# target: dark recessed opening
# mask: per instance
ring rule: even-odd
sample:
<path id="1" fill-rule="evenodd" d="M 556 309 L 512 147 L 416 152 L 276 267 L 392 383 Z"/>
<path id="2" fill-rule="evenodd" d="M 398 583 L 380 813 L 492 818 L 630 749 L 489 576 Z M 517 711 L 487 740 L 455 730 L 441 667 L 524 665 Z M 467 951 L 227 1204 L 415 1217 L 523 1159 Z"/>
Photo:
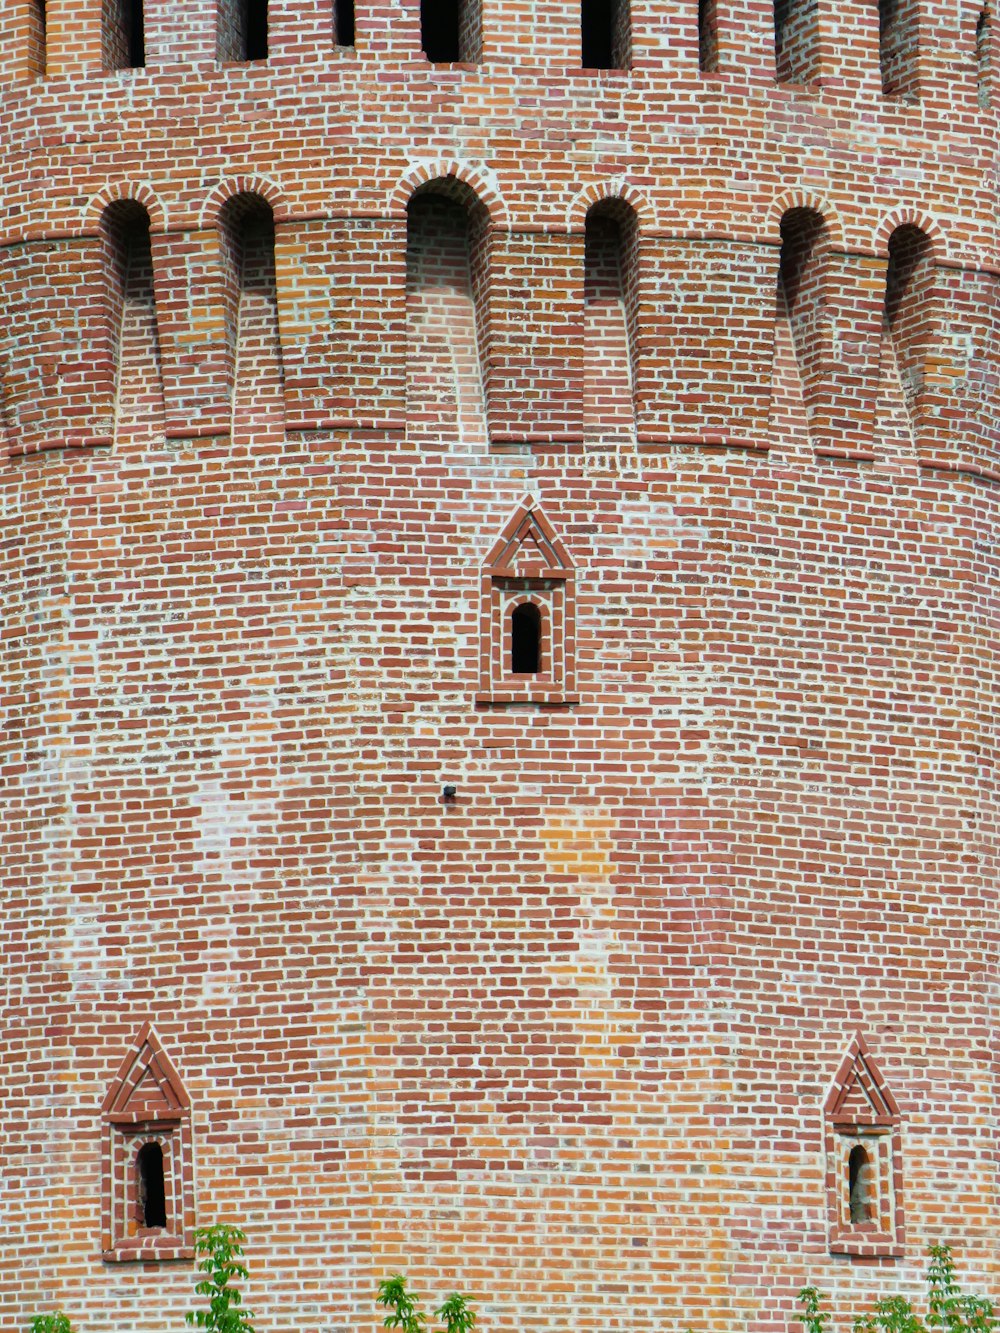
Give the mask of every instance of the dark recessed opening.
<path id="1" fill-rule="evenodd" d="M 355 7 L 354 0 L 336 0 L 335 7 L 335 37 L 336 45 L 344 47 L 353 47 L 355 43 Z"/>
<path id="2" fill-rule="evenodd" d="M 141 1224 L 146 1228 L 166 1227 L 164 1175 L 162 1150 L 158 1144 L 148 1143 L 140 1149 L 136 1160 L 138 1204 Z"/>
<path id="3" fill-rule="evenodd" d="M 582 0 L 581 13 L 582 67 L 590 69 L 614 68 L 613 51 L 613 0 Z"/>
<path id="4" fill-rule="evenodd" d="M 789 20 L 791 4 L 791 0 L 775 0 L 773 11 L 775 56 L 777 77 L 779 81 L 788 81 L 791 77 L 789 54 L 786 43 L 786 30 Z"/>
<path id="5" fill-rule="evenodd" d="M 246 13 L 246 61 L 266 60 L 268 56 L 268 31 L 267 0 L 247 0 Z"/>
<path id="6" fill-rule="evenodd" d="M 717 7 L 716 0 L 699 0 L 698 13 L 699 69 L 703 72 L 716 72 L 718 67 Z"/>
<path id="7" fill-rule="evenodd" d="M 905 308 L 907 295 L 915 286 L 917 276 L 930 257 L 931 245 L 928 237 L 920 228 L 912 224 L 904 224 L 894 230 L 889 241 L 885 304 L 885 316 L 890 329 L 894 326 Z"/>
<path id="8" fill-rule="evenodd" d="M 47 31 L 46 0 L 33 0 L 32 21 L 29 37 L 29 66 L 33 74 L 44 76 L 46 72 L 46 41 Z"/>
<path id="9" fill-rule="evenodd" d="M 429 60 L 436 63 L 454 62 L 460 60 L 460 40 L 459 36 L 460 18 L 459 0 L 421 0 L 421 30 L 423 51 Z"/>
<path id="10" fill-rule="evenodd" d="M 984 109 L 989 108 L 991 97 L 991 18 L 989 6 L 985 4 L 977 20 L 976 35 L 976 50 L 978 85 L 978 105 Z"/>
<path id="11" fill-rule="evenodd" d="M 513 674 L 537 674 L 541 668 L 541 614 L 536 604 L 528 602 L 515 607 L 511 616 L 511 669 Z"/>
<path id="12" fill-rule="evenodd" d="M 627 69 L 630 62 L 630 19 L 629 0 L 581 0 L 581 62 L 584 69 Z"/>
<path id="13" fill-rule="evenodd" d="M 127 20 L 128 63 L 132 68 L 143 68 L 145 64 L 144 29 L 144 17 L 142 0 L 131 0 L 127 13 Z"/>
<path id="14" fill-rule="evenodd" d="M 848 1166 L 850 1219 L 852 1224 L 859 1224 L 870 1221 L 873 1216 L 872 1185 L 872 1164 L 868 1152 L 860 1145 L 853 1148 L 850 1154 Z"/>

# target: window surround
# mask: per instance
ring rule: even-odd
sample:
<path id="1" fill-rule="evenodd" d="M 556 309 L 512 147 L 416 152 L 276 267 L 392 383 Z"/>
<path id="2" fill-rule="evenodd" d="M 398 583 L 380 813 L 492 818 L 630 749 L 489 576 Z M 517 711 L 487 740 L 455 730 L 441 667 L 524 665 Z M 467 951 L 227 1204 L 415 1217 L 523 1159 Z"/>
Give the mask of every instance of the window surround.
<path id="1" fill-rule="evenodd" d="M 101 1109 L 104 1145 L 102 1204 L 102 1258 L 107 1262 L 182 1260 L 194 1257 L 194 1195 L 192 1106 L 182 1082 L 150 1023 L 145 1023 L 109 1089 Z M 165 1225 L 147 1227 L 139 1183 L 139 1153 L 153 1143 L 162 1150 Z"/>

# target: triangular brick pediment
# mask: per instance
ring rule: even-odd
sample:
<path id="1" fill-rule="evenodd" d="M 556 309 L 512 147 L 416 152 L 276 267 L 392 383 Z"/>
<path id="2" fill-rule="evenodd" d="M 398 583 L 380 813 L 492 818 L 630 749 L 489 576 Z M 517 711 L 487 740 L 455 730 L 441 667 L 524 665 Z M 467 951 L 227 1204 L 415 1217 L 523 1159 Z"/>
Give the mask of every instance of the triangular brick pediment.
<path id="1" fill-rule="evenodd" d="M 159 1118 L 186 1114 L 190 1109 L 190 1099 L 177 1072 L 162 1046 L 151 1024 L 147 1023 L 142 1027 L 131 1050 L 125 1058 L 104 1100 L 102 1115 L 154 1120 Z"/>
<path id="2" fill-rule="evenodd" d="M 900 1115 L 898 1106 L 862 1036 L 859 1032 L 852 1040 L 838 1070 L 824 1108 L 828 1117 L 836 1124 L 886 1125 L 897 1122 Z"/>
<path id="3" fill-rule="evenodd" d="M 572 576 L 573 564 L 542 509 L 532 497 L 528 496 L 518 507 L 504 528 L 484 564 L 484 570 L 495 575 L 510 575 L 527 578 L 554 577 L 566 578 Z"/>

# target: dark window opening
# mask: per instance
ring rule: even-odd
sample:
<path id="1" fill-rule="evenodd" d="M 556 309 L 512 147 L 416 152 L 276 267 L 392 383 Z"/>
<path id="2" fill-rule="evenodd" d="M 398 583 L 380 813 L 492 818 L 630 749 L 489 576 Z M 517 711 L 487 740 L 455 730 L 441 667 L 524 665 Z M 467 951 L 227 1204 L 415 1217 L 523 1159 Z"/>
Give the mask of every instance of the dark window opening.
<path id="1" fill-rule="evenodd" d="M 140 0 L 132 0 L 129 17 L 128 40 L 129 65 L 133 68 L 139 68 L 145 66 L 144 19 L 143 6 Z"/>
<path id="2" fill-rule="evenodd" d="M 698 18 L 699 67 L 702 72 L 710 73 L 718 71 L 719 61 L 717 21 L 717 0 L 699 0 Z"/>
<path id="3" fill-rule="evenodd" d="M 454 62 L 460 60 L 459 28 L 459 0 L 421 0 L 421 29 L 423 50 L 429 61 L 437 63 Z"/>
<path id="4" fill-rule="evenodd" d="M 628 69 L 630 57 L 630 21 L 628 0 L 581 0 L 581 62 L 584 69 Z"/>
<path id="5" fill-rule="evenodd" d="M 851 1223 L 856 1225 L 871 1221 L 874 1215 L 872 1183 L 872 1166 L 871 1159 L 867 1151 L 859 1145 L 852 1149 L 848 1162 L 849 1206 Z"/>
<path id="6" fill-rule="evenodd" d="M 137 1200 L 141 1225 L 147 1228 L 166 1227 L 164 1172 L 162 1150 L 158 1144 L 148 1143 L 141 1148 L 136 1158 L 137 1185 Z"/>
<path id="7" fill-rule="evenodd" d="M 267 0 L 218 0 L 217 37 L 217 58 L 223 62 L 245 62 L 265 60 L 268 56 L 268 9 Z"/>
<path id="8" fill-rule="evenodd" d="M 537 674 L 541 669 L 541 633 L 542 625 L 541 614 L 536 604 L 530 602 L 516 606 L 511 615 L 511 670 L 513 674 Z"/>
<path id="9" fill-rule="evenodd" d="M 355 46 L 355 7 L 354 0 L 335 0 L 335 42 L 337 46 L 350 47 Z"/>
<path id="10" fill-rule="evenodd" d="M 268 56 L 268 27 L 267 0 L 247 0 L 246 11 L 246 54 L 244 58 L 248 61 L 265 60 Z"/>
<path id="11" fill-rule="evenodd" d="M 145 63 L 143 0 L 104 0 L 103 19 L 103 65 L 108 70 L 144 67 Z"/>

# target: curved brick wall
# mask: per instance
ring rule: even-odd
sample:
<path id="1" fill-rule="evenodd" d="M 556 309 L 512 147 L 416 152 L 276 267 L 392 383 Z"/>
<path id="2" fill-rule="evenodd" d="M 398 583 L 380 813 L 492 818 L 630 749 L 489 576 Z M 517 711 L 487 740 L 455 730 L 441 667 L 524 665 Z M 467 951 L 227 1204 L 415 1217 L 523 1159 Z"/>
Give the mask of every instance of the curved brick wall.
<path id="1" fill-rule="evenodd" d="M 148 1119 L 164 1145 L 179 1255 L 192 1220 L 239 1219 L 251 1235 L 251 1301 L 262 1331 L 370 1327 L 377 1278 L 403 1268 L 422 1292 L 487 1291 L 486 1331 L 632 1328 L 631 1292 L 664 1330 L 785 1331 L 806 1280 L 834 1293 L 841 1329 L 867 1293 L 914 1290 L 928 1242 L 950 1239 L 969 1284 L 997 1290 L 997 689 L 997 137 L 979 3 L 932 0 L 897 7 L 910 35 L 880 75 L 878 5 L 779 4 L 780 50 L 770 4 L 715 3 L 679 0 L 633 4 L 629 70 L 580 71 L 578 4 L 483 8 L 480 65 L 431 66 L 421 55 L 418 4 L 358 3 L 355 49 L 333 47 L 330 0 L 271 0 L 268 63 L 219 65 L 209 0 L 145 0 L 145 69 L 105 72 L 99 0 L 48 0 L 44 77 L 33 2 L 7 0 L 0 15 L 3 695 L 0 1329 L 61 1304 L 83 1332 L 179 1329 L 192 1266 L 154 1234 L 135 1237 L 128 1136 Z M 893 1235 L 838 1243 L 832 1231 L 850 1130 L 863 1122 L 894 1161 L 877 1186 Z M 500 621 L 516 597 L 542 605 L 545 661 L 537 679 L 510 678 Z M 162 1257 L 140 1264 L 101 1255 L 140 1242 Z"/>

